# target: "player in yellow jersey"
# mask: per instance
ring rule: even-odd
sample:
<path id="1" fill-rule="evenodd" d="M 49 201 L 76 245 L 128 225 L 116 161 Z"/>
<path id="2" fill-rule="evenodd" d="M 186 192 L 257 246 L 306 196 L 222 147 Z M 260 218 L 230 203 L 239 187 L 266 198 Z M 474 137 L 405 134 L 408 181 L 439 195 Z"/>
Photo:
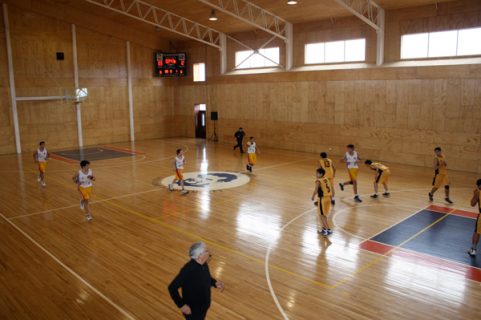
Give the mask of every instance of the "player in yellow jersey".
<path id="1" fill-rule="evenodd" d="M 331 187 L 332 196 L 331 199 L 331 204 L 335 206 L 335 197 L 334 180 L 336 169 L 332 160 L 327 157 L 328 156 L 326 152 L 321 152 L 320 154 L 321 160 L 320 158 L 318 168 L 323 168 L 325 171 L 325 178 L 326 178 L 330 181 Z"/>
<path id="2" fill-rule="evenodd" d="M 382 195 L 385 197 L 389 197 L 390 195 L 387 184 L 389 177 L 391 173 L 389 168 L 386 166 L 378 162 L 373 162 L 370 160 L 366 160 L 365 163 L 370 169 L 375 171 L 374 185 L 374 189 L 375 193 L 370 197 L 373 198 L 378 198 L 378 188 L 379 184 L 382 184 L 385 192 Z"/>
<path id="3" fill-rule="evenodd" d="M 433 186 L 431 191 L 428 195 L 431 202 L 434 200 L 433 197 L 434 193 L 443 185 L 445 189 L 445 201 L 450 204 L 453 203 L 449 197 L 450 191 L 450 184 L 447 173 L 447 163 L 445 158 L 440 147 L 436 147 L 434 150 L 435 156 L 433 160 L 433 167 L 435 174 L 433 179 L 432 186 Z"/>
<path id="4" fill-rule="evenodd" d="M 479 214 L 476 220 L 475 229 L 472 238 L 472 246 L 468 252 L 469 255 L 473 257 L 476 255 L 476 248 L 480 238 L 481 232 L 481 179 L 478 179 L 476 183 L 477 187 L 474 191 L 473 198 L 472 196 L 471 202 L 471 206 L 475 206 L 478 205 Z"/>
<path id="5" fill-rule="evenodd" d="M 322 168 L 318 168 L 316 172 L 317 179 L 316 179 L 314 192 L 311 198 L 313 202 L 317 194 L 317 200 L 315 204 L 318 208 L 318 213 L 320 221 L 322 226 L 322 230 L 317 229 L 319 234 L 327 236 L 333 233 L 329 226 L 328 222 L 327 217 L 329 213 L 331 205 L 331 184 L 329 180 L 325 176 L 325 170 Z"/>
<path id="6" fill-rule="evenodd" d="M 80 163 L 80 170 L 72 177 L 73 181 L 77 184 L 79 192 L 82 198 L 80 201 L 80 209 L 85 211 L 86 214 L 85 217 L 87 221 L 91 221 L 93 218 L 91 214 L 89 204 L 93 187 L 93 181 L 96 181 L 92 171 L 90 168 L 90 162 L 86 160 L 82 160 Z"/>
<path id="7" fill-rule="evenodd" d="M 47 166 L 47 162 L 49 157 L 49 153 L 45 147 L 45 143 L 46 142 L 42 141 L 39 144 L 39 148 L 37 149 L 33 155 L 34 159 L 38 166 L 39 174 L 37 181 L 41 184 L 42 188 L 46 186 L 45 178 L 45 174 Z"/>

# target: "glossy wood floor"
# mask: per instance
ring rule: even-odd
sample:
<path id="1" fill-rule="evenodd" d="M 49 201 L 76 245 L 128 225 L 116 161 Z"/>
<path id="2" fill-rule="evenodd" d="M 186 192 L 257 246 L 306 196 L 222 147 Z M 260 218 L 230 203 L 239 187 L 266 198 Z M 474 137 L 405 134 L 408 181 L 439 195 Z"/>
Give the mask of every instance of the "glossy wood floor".
<path id="1" fill-rule="evenodd" d="M 0 156 L 0 235 L 0 319 L 183 319 L 167 293 L 167 285 L 187 259 L 187 251 L 191 243 L 203 239 L 213 250 L 213 258 L 210 264 L 213 275 L 227 284 L 224 294 L 214 292 L 208 319 L 479 319 L 481 312 L 481 285 L 443 268 L 416 264 L 400 258 L 379 256 L 359 249 L 360 242 L 427 206 L 427 194 L 431 180 L 431 170 L 392 164 L 391 199 L 368 200 L 372 185 L 372 173 L 365 169 L 360 172 L 360 193 L 366 195 L 362 204 L 353 204 L 351 188 L 337 194 L 337 204 L 329 217 L 335 225 L 333 235 L 327 240 L 317 235 L 315 210 L 310 200 L 317 158 L 315 154 L 263 149 L 250 183 L 238 188 L 209 193 L 192 193 L 184 197 L 157 185 L 160 179 L 172 174 L 170 161 L 176 148 L 182 146 L 187 149 L 187 171 L 198 171 L 201 165 L 209 164 L 207 169 L 240 172 L 244 170 L 246 160 L 228 146 L 187 139 L 140 141 L 133 146 L 146 155 L 93 162 L 91 166 L 97 178 L 92 205 L 94 221 L 87 224 L 78 206 L 79 197 L 71 177 L 78 167 L 58 160 L 50 160 L 47 175 L 47 188 L 43 189 L 36 183 L 36 169 L 29 152 L 21 156 Z M 468 206 L 477 175 L 450 171 L 455 208 L 475 211 Z M 339 163 L 338 182 L 348 176 Z M 119 147 L 132 148 L 131 144 L 115 144 Z M 469 245 L 470 231 L 466 236 Z"/>

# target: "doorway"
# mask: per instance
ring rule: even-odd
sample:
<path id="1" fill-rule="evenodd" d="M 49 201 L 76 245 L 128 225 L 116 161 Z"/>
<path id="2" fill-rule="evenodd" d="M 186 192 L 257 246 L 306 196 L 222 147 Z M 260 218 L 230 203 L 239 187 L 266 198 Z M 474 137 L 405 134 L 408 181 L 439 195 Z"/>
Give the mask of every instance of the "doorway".
<path id="1" fill-rule="evenodd" d="M 206 139 L 206 104 L 197 104 L 194 106 L 195 118 L 195 137 L 198 138 Z"/>

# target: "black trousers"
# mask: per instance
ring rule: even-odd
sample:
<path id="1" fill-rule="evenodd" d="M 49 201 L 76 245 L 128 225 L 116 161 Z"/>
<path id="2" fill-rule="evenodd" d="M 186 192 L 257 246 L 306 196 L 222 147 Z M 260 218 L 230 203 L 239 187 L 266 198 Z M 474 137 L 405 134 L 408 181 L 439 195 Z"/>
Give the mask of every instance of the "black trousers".
<path id="1" fill-rule="evenodd" d="M 185 319 L 188 320 L 205 320 L 207 312 L 207 311 L 205 312 L 192 312 L 192 314 L 190 315 L 184 315 Z"/>
<path id="2" fill-rule="evenodd" d="M 237 139 L 237 145 L 234 146 L 234 150 L 239 147 L 240 148 L 240 152 L 243 153 L 244 153 L 242 141 L 244 140 L 240 139 Z"/>

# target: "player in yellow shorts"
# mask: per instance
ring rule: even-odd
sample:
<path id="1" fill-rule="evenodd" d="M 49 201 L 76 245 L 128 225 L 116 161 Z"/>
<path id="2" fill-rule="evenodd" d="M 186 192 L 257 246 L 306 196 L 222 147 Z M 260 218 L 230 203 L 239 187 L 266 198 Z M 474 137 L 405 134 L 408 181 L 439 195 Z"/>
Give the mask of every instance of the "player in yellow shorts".
<path id="1" fill-rule="evenodd" d="M 174 190 L 173 186 L 177 181 L 181 187 L 181 195 L 185 195 L 189 193 L 189 191 L 185 190 L 184 181 L 183 170 L 184 172 L 184 166 L 186 162 L 183 149 L 177 149 L 176 152 L 176 156 L 173 162 L 173 164 L 175 172 L 175 176 L 171 184 L 168 185 L 169 190 L 172 191 Z"/>
<path id="2" fill-rule="evenodd" d="M 316 171 L 316 177 L 315 188 L 311 198 L 313 202 L 317 195 L 317 200 L 315 204 L 318 208 L 318 215 L 321 222 L 322 229 L 320 231 L 318 228 L 318 233 L 324 236 L 332 235 L 332 231 L 329 226 L 328 222 L 327 217 L 330 211 L 331 203 L 331 184 L 328 178 L 325 177 L 325 170 L 322 168 L 318 168 Z"/>
<path id="3" fill-rule="evenodd" d="M 321 160 L 320 158 L 318 168 L 323 168 L 325 171 L 325 177 L 330 181 L 331 187 L 332 196 L 331 199 L 331 204 L 335 206 L 335 197 L 334 180 L 336 169 L 332 160 L 328 158 L 328 156 L 326 152 L 321 152 L 320 154 Z"/>
<path id="4" fill-rule="evenodd" d="M 90 212 L 89 206 L 89 202 L 91 197 L 91 195 L 93 188 L 93 181 L 96 181 L 92 171 L 89 166 L 90 162 L 86 160 L 81 160 L 80 165 L 81 169 L 73 176 L 73 180 L 77 185 L 82 198 L 80 201 L 80 209 L 85 211 L 86 215 L 86 220 L 90 222 L 93 218 Z"/>
<path id="5" fill-rule="evenodd" d="M 473 257 L 476 255 L 476 248 L 480 238 L 481 232 L 481 179 L 478 179 L 476 183 L 477 188 L 474 191 L 473 198 L 472 196 L 471 202 L 471 206 L 475 206 L 478 205 L 479 214 L 476 220 L 475 229 L 472 238 L 472 246 L 468 252 L 469 255 Z"/>
<path id="6" fill-rule="evenodd" d="M 378 198 L 378 188 L 379 184 L 382 184 L 385 192 L 382 195 L 386 197 L 390 196 L 387 183 L 390 175 L 391 175 L 390 169 L 386 166 L 378 162 L 373 162 L 370 160 L 366 160 L 365 163 L 369 168 L 375 171 L 374 188 L 375 193 L 370 197 L 373 198 Z"/>
<path id="7" fill-rule="evenodd" d="M 250 172 L 252 172 L 252 170 L 257 161 L 257 155 L 260 151 L 258 148 L 254 137 L 250 137 L 248 142 L 247 143 L 247 158 L 248 162 L 246 166 L 246 169 Z"/>
<path id="8" fill-rule="evenodd" d="M 353 184 L 354 197 L 354 201 L 360 203 L 362 201 L 358 193 L 357 186 L 357 176 L 359 168 L 359 162 L 361 159 L 353 144 L 349 144 L 347 147 L 347 151 L 344 156 L 341 160 L 341 162 L 345 163 L 348 171 L 349 176 L 349 180 L 343 183 L 339 183 L 341 191 L 345 191 L 344 190 L 345 185 Z"/>
<path id="9" fill-rule="evenodd" d="M 45 174 L 47 166 L 47 162 L 49 157 L 49 153 L 45 147 L 45 143 L 46 142 L 42 141 L 39 143 L 39 147 L 35 152 L 33 156 L 34 156 L 34 160 L 38 165 L 39 175 L 37 179 L 37 180 L 44 188 L 46 185 L 45 178 Z"/>
<path id="10" fill-rule="evenodd" d="M 450 184 L 447 173 L 447 163 L 445 158 L 440 147 L 436 147 L 434 150 L 435 154 L 433 161 L 433 168 L 435 173 L 432 184 L 432 189 L 428 195 L 431 202 L 434 200 L 433 196 L 436 191 L 443 185 L 445 189 L 445 201 L 450 204 L 453 203 L 449 197 L 450 193 Z"/>

